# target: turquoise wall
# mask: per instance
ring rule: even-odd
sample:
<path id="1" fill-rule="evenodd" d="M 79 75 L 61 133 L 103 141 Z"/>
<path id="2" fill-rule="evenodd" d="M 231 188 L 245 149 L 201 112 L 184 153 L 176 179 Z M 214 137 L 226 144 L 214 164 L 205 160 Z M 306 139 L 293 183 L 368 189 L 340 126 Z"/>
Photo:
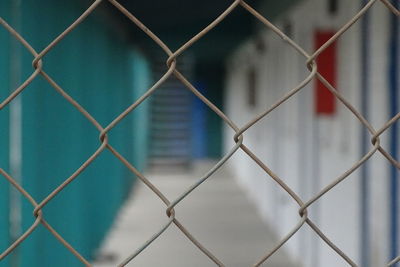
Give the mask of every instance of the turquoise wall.
<path id="1" fill-rule="evenodd" d="M 134 122 L 133 124 L 134 138 L 133 155 L 136 165 L 134 166 L 140 170 L 145 168 L 146 164 L 148 149 L 148 139 L 149 119 L 147 119 L 149 116 L 149 100 L 146 100 L 134 110 L 132 114 Z M 132 74 L 130 82 L 132 87 L 135 88 L 134 93 L 134 99 L 138 99 L 142 95 L 151 87 L 151 82 L 150 78 L 151 76 L 149 64 L 144 56 L 137 52 L 133 52 L 131 55 L 132 68 L 131 72 Z"/>
<path id="2" fill-rule="evenodd" d="M 9 184 L 4 177 L 0 175 L 0 252 L 4 251 L 7 247 L 9 243 L 9 200 Z M 9 45 L 10 41 L 8 32 L 0 26 L 0 104 L 7 97 L 9 89 Z M 0 167 L 6 171 L 9 171 L 9 161 L 8 159 L 9 151 L 8 147 L 9 133 L 8 123 L 9 107 L 0 110 Z M 7 12 L 1 12 L 5 16 L 11 12 L 6 1 L 0 1 L 0 10 Z M 1 264 L 8 265 L 8 259 Z M 6 16 L 4 19 L 8 19 Z"/>
<path id="3" fill-rule="evenodd" d="M 43 58 L 43 69 L 70 95 L 75 99 L 104 126 L 108 124 L 146 90 L 149 84 L 149 72 L 146 60 L 139 52 L 111 27 L 109 21 L 95 12 Z M 22 116 L 23 134 L 22 140 L 23 150 L 22 178 L 24 186 L 38 202 L 42 200 L 76 170 L 100 146 L 99 133 L 95 127 L 40 76 L 21 95 L 23 110 Z M 80 176 L 43 208 L 44 218 L 72 245 L 87 259 L 92 259 L 94 252 L 110 227 L 117 212 L 127 195 L 135 178 L 129 172 L 109 151 L 105 150 Z M 35 49 L 41 50 L 78 17 L 85 10 L 81 1 L 60 1 L 44 0 L 39 3 L 33 0 L 23 0 L 21 6 L 21 33 Z M 147 103 L 128 116 L 109 133 L 109 142 L 135 166 L 142 170 L 145 166 L 147 135 Z M 44 227 L 40 226 L 27 240 L 22 243 L 17 251 L 21 266 L 81 266 L 80 262 L 47 231 Z M 32 215 L 33 207 L 23 198 L 22 228 L 27 229 L 35 219 Z M 26 79 L 32 72 L 32 56 L 21 47 L 22 59 L 22 79 Z M 2 110 L 2 120 L 7 117 Z"/>

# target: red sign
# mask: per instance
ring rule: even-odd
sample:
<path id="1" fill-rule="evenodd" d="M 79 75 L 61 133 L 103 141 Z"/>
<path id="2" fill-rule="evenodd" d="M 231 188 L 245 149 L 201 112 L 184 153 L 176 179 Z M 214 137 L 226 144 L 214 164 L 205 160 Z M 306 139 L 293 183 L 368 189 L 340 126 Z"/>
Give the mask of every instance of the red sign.
<path id="1" fill-rule="evenodd" d="M 337 82 L 337 46 L 335 41 L 323 51 L 316 59 L 318 67 L 318 71 L 332 86 L 336 88 Z M 326 87 L 323 83 L 316 79 L 315 84 L 314 94 L 315 108 L 315 113 L 318 115 L 331 115 L 335 114 L 336 108 L 336 98 Z M 316 31 L 314 37 L 314 43 L 315 49 L 317 49 L 330 39 L 334 34 L 336 32 L 330 31 Z"/>

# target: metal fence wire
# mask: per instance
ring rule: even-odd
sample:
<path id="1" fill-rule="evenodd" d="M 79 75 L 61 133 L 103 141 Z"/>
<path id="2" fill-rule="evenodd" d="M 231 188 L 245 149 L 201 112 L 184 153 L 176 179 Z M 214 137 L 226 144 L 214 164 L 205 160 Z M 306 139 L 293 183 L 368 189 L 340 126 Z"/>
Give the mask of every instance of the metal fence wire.
<path id="1" fill-rule="evenodd" d="M 0 110 L 7 106 L 40 75 L 62 96 L 92 124 L 98 129 L 100 142 L 97 149 L 74 173 L 42 200 L 36 200 L 12 177 L 1 168 L 0 174 L 32 204 L 35 221 L 25 232 L 0 255 L 0 261 L 6 257 L 42 224 L 51 234 L 86 266 L 92 265 L 56 231 L 46 220 L 42 209 L 67 187 L 72 182 L 103 152 L 108 150 L 148 187 L 154 192 L 165 205 L 168 222 L 161 226 L 159 230 L 123 261 L 119 266 L 125 266 L 157 239 L 171 224 L 175 224 L 189 240 L 218 266 L 225 266 L 222 262 L 190 233 L 179 221 L 175 212 L 174 207 L 181 202 L 193 191 L 209 178 L 234 154 L 239 150 L 243 151 L 279 185 L 298 205 L 299 220 L 295 227 L 282 238 L 271 251 L 256 260 L 255 266 L 259 266 L 265 262 L 304 226 L 308 225 L 325 243 L 351 266 L 358 266 L 355 262 L 330 240 L 308 216 L 308 208 L 344 180 L 376 153 L 380 153 L 399 170 L 400 164 L 380 144 L 380 136 L 400 118 L 400 113 L 389 120 L 379 129 L 375 129 L 348 100 L 341 95 L 318 71 L 316 57 L 341 36 L 369 10 L 377 4 L 383 4 L 394 14 L 398 17 L 400 13 L 388 0 L 371 0 L 363 7 L 325 43 L 311 54 L 307 52 L 271 22 L 243 0 L 236 0 L 210 24 L 174 52 L 163 41 L 122 5 L 116 0 L 95 0 L 85 12 L 41 51 L 37 51 L 11 26 L 0 16 L 0 25 L 5 29 L 33 55 L 33 73 L 1 103 Z M 207 34 L 237 8 L 242 8 L 246 10 L 305 58 L 305 65 L 309 71 L 309 76 L 285 94 L 282 98 L 269 108 L 249 121 L 243 126 L 238 126 L 224 113 L 198 91 L 192 83 L 185 78 L 177 68 L 177 61 L 180 55 Z M 69 34 L 81 24 L 103 1 L 108 1 L 137 27 L 138 27 L 162 49 L 168 57 L 167 61 L 168 71 L 150 88 L 138 99 L 106 126 L 100 125 L 95 118 L 48 75 L 43 67 L 45 56 L 59 44 Z M 108 133 L 130 113 L 157 90 L 170 76 L 175 76 L 189 90 L 212 110 L 231 128 L 236 132 L 233 138 L 236 144 L 231 149 L 215 166 L 176 199 L 170 200 L 154 185 L 116 150 L 108 141 Z M 334 95 L 362 124 L 369 131 L 372 145 L 371 149 L 350 168 L 337 177 L 310 199 L 303 200 L 277 175 L 245 145 L 244 140 L 246 131 L 269 114 L 311 82 L 315 78 L 320 80 Z M 400 255 L 390 261 L 386 266 L 391 266 L 400 261 Z"/>

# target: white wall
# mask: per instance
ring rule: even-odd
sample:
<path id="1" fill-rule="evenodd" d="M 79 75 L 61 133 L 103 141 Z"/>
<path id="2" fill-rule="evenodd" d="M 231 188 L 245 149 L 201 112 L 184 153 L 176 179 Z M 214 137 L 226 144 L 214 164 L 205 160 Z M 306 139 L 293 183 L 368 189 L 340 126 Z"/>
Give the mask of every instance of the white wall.
<path id="1" fill-rule="evenodd" d="M 388 69 L 388 56 L 387 52 L 389 45 L 389 19 L 383 19 L 389 17 L 389 12 L 383 5 L 379 4 L 374 7 L 371 13 L 371 27 L 370 31 L 371 37 L 370 51 L 371 57 L 371 67 L 370 71 L 372 75 L 369 77 L 370 85 L 370 96 L 368 105 L 371 107 L 369 120 L 376 129 L 380 128 L 389 119 L 388 100 L 388 77 L 387 73 Z M 372 257 L 373 255 L 371 266 L 383 266 L 388 260 L 389 248 L 388 244 L 389 230 L 389 163 L 383 156 L 377 155 L 370 161 L 371 193 L 370 204 L 371 208 L 371 223 Z M 381 135 L 381 145 L 388 149 L 388 134 Z"/>
<path id="2" fill-rule="evenodd" d="M 315 195 L 323 188 L 348 169 L 361 158 L 361 124 L 349 110 L 337 100 L 337 112 L 332 116 L 316 116 L 314 112 L 314 80 L 292 98 L 248 130 L 244 135 L 244 143 L 294 190 L 305 202 Z M 252 40 L 242 45 L 240 49 L 234 53 L 227 64 L 228 71 L 225 100 L 227 114 L 236 123 L 241 126 L 269 107 L 306 77 L 309 73 L 305 65 L 305 59 L 269 30 L 264 30 L 259 33 L 267 48 L 263 53 L 257 50 Z M 361 240 L 360 198 L 361 172 L 358 170 L 315 203 L 309 209 L 309 216 L 333 242 L 358 264 L 360 262 Z M 231 167 L 237 172 L 241 183 L 248 191 L 266 222 L 273 226 L 278 237 L 282 237 L 292 229 L 299 219 L 297 204 L 266 174 L 244 153 L 240 151 L 230 161 Z M 360 9 L 361 1 L 355 0 L 340 0 L 338 13 L 335 17 L 327 13 L 325 0 L 304 0 L 280 17 L 276 24 L 280 28 L 289 21 L 292 25 L 293 39 L 308 52 L 314 51 L 313 33 L 317 30 L 336 30 L 347 21 Z M 387 110 L 387 83 L 388 11 L 378 2 L 371 11 L 371 77 L 369 77 L 371 90 L 369 107 L 370 119 L 374 126 L 378 127 L 388 119 Z M 382 266 L 388 262 L 388 201 L 388 164 L 381 156 L 377 155 L 370 160 L 371 194 L 370 198 L 371 212 L 371 266 Z M 337 88 L 351 104 L 360 110 L 361 78 L 361 56 L 360 23 L 357 23 L 342 36 L 337 43 L 338 58 L 337 60 L 338 80 Z M 285 246 L 294 259 L 301 261 L 304 266 L 327 267 L 349 266 L 311 230 L 305 225 Z M 247 102 L 247 71 L 252 65 L 257 67 L 257 105 L 250 108 Z M 227 150 L 233 146 L 233 131 L 228 129 L 225 133 L 226 146 Z"/>

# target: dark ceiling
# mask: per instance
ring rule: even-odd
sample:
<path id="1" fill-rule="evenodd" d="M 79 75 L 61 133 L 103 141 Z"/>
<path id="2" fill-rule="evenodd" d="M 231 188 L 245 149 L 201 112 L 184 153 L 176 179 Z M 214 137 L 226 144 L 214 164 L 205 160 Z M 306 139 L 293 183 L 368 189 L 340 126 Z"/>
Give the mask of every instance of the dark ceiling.
<path id="1" fill-rule="evenodd" d="M 205 0 L 201 1 L 187 0 L 120 0 L 119 2 L 124 6 L 158 36 L 174 51 L 209 24 L 228 7 L 232 4 L 233 0 Z M 257 20 L 250 14 L 240 6 L 239 6 L 230 14 L 215 28 L 194 45 L 188 50 L 197 58 L 204 62 L 211 63 L 224 60 L 229 53 L 243 41 L 248 38 L 255 32 Z M 296 0 L 249 0 L 245 1 L 272 20 L 275 17 Z M 146 47 L 155 47 L 150 39 L 136 27 L 132 27 L 131 22 L 126 19 L 122 19 L 124 24 L 129 32 L 130 39 L 136 43 L 142 44 Z M 116 9 L 109 6 L 106 8 L 111 11 L 116 19 L 121 20 L 122 16 Z"/>

